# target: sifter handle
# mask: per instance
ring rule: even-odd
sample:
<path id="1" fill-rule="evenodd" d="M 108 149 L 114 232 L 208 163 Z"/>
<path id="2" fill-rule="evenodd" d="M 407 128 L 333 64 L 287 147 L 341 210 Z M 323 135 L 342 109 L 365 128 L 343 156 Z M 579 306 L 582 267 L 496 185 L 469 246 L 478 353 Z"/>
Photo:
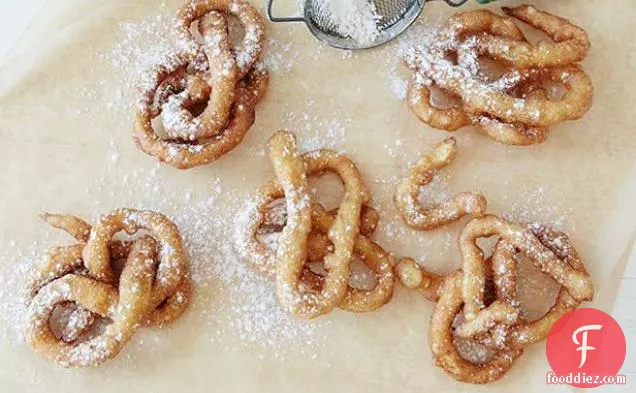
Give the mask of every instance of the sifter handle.
<path id="1" fill-rule="evenodd" d="M 444 0 L 447 4 L 453 7 L 458 7 L 462 5 L 468 1 L 469 0 Z"/>
<path id="2" fill-rule="evenodd" d="M 466 3 L 469 0 L 444 0 L 447 4 L 453 7 L 458 7 Z M 497 0 L 475 0 L 480 4 L 487 4 L 495 1 Z"/>
<path id="3" fill-rule="evenodd" d="M 268 18 L 271 22 L 277 23 L 282 22 L 305 22 L 305 19 L 302 17 L 278 17 L 273 15 L 273 10 L 272 12 L 273 4 L 273 0 L 268 0 L 267 10 L 267 14 Z"/>

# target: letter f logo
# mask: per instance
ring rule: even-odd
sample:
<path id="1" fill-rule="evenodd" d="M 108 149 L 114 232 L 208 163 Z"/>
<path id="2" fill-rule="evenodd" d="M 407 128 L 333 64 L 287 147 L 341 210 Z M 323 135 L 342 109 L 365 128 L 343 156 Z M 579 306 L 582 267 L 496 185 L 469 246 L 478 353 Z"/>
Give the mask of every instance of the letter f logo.
<path id="1" fill-rule="evenodd" d="M 602 325 L 598 324 L 596 325 L 585 325 L 580 327 L 573 332 L 572 339 L 575 344 L 580 345 L 576 350 L 581 352 L 581 360 L 580 365 L 577 367 L 580 368 L 585 364 L 586 360 L 587 350 L 594 350 L 597 348 L 587 345 L 588 341 L 588 330 L 601 330 Z M 582 339 L 580 343 L 578 339 L 577 335 L 582 332 Z"/>

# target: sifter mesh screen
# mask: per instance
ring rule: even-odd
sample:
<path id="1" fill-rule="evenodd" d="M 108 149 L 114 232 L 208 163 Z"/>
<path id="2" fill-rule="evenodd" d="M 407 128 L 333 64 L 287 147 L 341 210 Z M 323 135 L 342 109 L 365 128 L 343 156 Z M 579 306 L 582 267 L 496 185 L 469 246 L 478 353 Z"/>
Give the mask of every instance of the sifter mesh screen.
<path id="1" fill-rule="evenodd" d="M 378 15 L 380 18 L 377 22 L 378 30 L 381 32 L 390 29 L 404 19 L 404 16 L 414 11 L 419 11 L 423 5 L 423 0 L 370 0 L 370 3 L 374 4 Z M 334 23 L 330 15 L 325 9 L 324 2 L 317 0 L 307 0 L 305 7 L 305 15 L 307 22 L 311 24 L 318 30 L 329 35 L 340 36 Z"/>
<path id="2" fill-rule="evenodd" d="M 379 34 L 373 42 L 360 43 L 349 37 L 345 37 L 340 33 L 342 26 L 337 26 L 329 6 L 325 4 L 325 0 L 304 0 L 304 17 L 275 17 L 272 10 L 274 0 L 268 0 L 267 10 L 270 21 L 275 22 L 305 22 L 315 37 L 333 47 L 344 49 L 366 49 L 381 45 L 393 39 L 405 30 L 416 20 L 423 8 L 425 3 L 432 0 L 366 0 L 375 7 L 378 19 L 375 23 Z M 453 8 L 464 4 L 467 0 L 442 0 Z M 481 3 L 490 0 L 476 0 Z M 335 0 L 339 1 L 351 1 L 349 0 Z"/>

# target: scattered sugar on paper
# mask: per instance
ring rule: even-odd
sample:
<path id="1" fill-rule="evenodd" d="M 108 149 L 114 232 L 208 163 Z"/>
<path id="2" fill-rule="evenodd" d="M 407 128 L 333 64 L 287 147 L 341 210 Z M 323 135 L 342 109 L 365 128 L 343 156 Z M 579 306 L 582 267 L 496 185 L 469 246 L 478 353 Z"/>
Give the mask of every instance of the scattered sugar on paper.
<path id="1" fill-rule="evenodd" d="M 386 77 L 386 86 L 396 97 L 402 100 L 406 98 L 409 80 L 412 76 L 412 72 L 406 69 L 403 64 L 402 60 L 406 53 L 416 47 L 428 47 L 434 42 L 438 32 L 441 23 L 441 19 L 435 19 L 419 18 L 413 25 L 395 40 L 385 45 L 382 49 L 374 54 L 378 61 L 382 62 L 387 70 Z"/>
<path id="2" fill-rule="evenodd" d="M 458 253 L 456 245 L 456 237 L 460 227 L 451 227 L 436 231 L 417 231 L 406 226 L 395 206 L 393 200 L 395 185 L 399 179 L 397 175 L 377 176 L 368 178 L 373 185 L 373 195 L 372 206 L 381 209 L 381 222 L 373 238 L 386 249 L 395 253 L 397 257 L 409 256 L 415 259 L 418 263 L 435 272 L 449 272 L 458 266 L 448 262 L 458 260 Z M 433 182 L 420 190 L 419 200 L 426 205 L 439 202 L 447 198 L 450 192 L 447 176 L 437 176 Z M 418 250 L 412 254 L 404 255 L 402 250 Z"/>
<path id="3" fill-rule="evenodd" d="M 292 42 L 287 42 L 283 39 L 269 39 L 267 48 L 264 54 L 264 62 L 268 70 L 272 75 L 283 76 L 288 73 L 293 69 L 295 61 L 299 55 L 299 51 Z"/>
<path id="4" fill-rule="evenodd" d="M 26 294 L 23 287 L 24 283 L 24 278 L 29 274 L 38 255 L 40 245 L 35 242 L 31 243 L 27 248 L 22 249 L 17 245 L 15 241 L 10 241 L 3 247 L 2 256 L 3 261 L 6 261 L 7 265 L 0 270 L 0 337 L 5 343 L 14 344 L 22 343 L 24 339 L 22 327 L 26 325 Z"/>
<path id="5" fill-rule="evenodd" d="M 109 142 L 108 157 L 108 158 L 111 162 L 116 163 L 119 161 L 120 155 L 119 149 L 117 144 L 115 140 L 113 139 Z"/>
<path id="6" fill-rule="evenodd" d="M 220 179 L 210 181 L 210 193 L 199 196 L 191 190 L 175 190 L 161 180 L 157 167 L 149 170 L 139 169 L 121 178 L 96 179 L 95 186 L 87 192 L 94 197 L 96 215 L 104 213 L 102 195 L 113 195 L 122 190 L 132 196 L 141 195 L 138 205 L 168 214 L 182 230 L 186 248 L 191 256 L 193 280 L 197 286 L 204 288 L 219 282 L 228 289 L 227 298 L 208 299 L 195 296 L 193 307 L 198 312 L 187 315 L 208 325 L 205 333 L 211 341 L 220 341 L 235 332 L 245 344 L 263 345 L 273 357 L 282 358 L 289 351 L 298 351 L 288 342 L 301 341 L 303 351 L 315 351 L 325 339 L 321 331 L 330 323 L 328 318 L 305 322 L 289 316 L 280 309 L 272 283 L 255 273 L 238 259 L 228 239 L 224 236 L 227 223 L 219 219 L 221 210 L 239 208 L 218 202 L 223 193 L 232 195 L 231 200 L 243 201 L 244 197 L 227 190 Z M 111 51 L 100 56 L 120 78 L 124 86 L 109 98 L 106 107 L 121 114 L 127 113 L 133 100 L 130 90 L 146 69 L 160 62 L 172 46 L 170 27 L 173 11 L 120 24 L 121 38 Z M 323 118 L 316 115 L 318 103 L 309 99 L 304 105 L 295 104 L 282 119 L 287 127 L 299 130 L 301 149 L 308 150 L 324 147 L 342 148 L 346 140 L 346 128 L 353 121 L 346 115 Z M 24 306 L 17 307 L 24 299 L 18 297 L 18 284 L 36 254 L 45 251 L 41 244 L 33 244 L 24 255 L 6 246 L 7 260 L 13 261 L 15 269 L 0 278 L 0 337 L 21 340 L 19 328 L 24 322 Z M 387 69 L 386 87 L 402 100 L 405 96 L 410 75 L 400 61 L 406 50 L 416 45 L 428 45 L 434 39 L 439 23 L 421 19 L 397 40 L 373 54 Z M 567 220 L 567 212 L 561 207 L 546 207 L 543 189 L 527 192 L 524 199 L 503 203 L 511 206 L 505 216 L 527 222 L 537 220 L 554 222 L 558 227 Z M 282 75 L 292 70 L 299 49 L 281 39 L 270 39 L 264 60 L 272 73 Z M 440 260 L 455 245 L 455 235 L 449 232 L 442 236 L 419 235 L 415 236 L 423 253 L 416 256 L 420 263 Z M 377 236 L 387 248 L 399 250 L 400 239 L 413 237 L 394 210 L 388 210 L 395 214 L 385 214 Z M 161 330 L 142 329 L 132 341 L 133 351 L 125 351 L 132 359 L 137 348 L 151 349 L 157 347 L 165 336 Z M 374 206 L 393 206 L 390 198 L 396 177 L 375 179 L 385 190 L 374 195 Z M 443 177 L 435 177 L 442 187 L 436 188 L 436 182 L 423 189 L 421 197 L 429 201 L 437 201 L 448 196 Z M 119 159 L 118 146 L 112 140 L 106 157 L 113 166 Z M 83 89 L 77 93 L 89 100 L 98 100 L 97 91 Z M 391 156 L 400 156 L 400 144 L 385 147 Z M 317 44 L 314 57 L 320 57 L 325 47 Z M 345 61 L 353 56 L 353 52 L 342 52 Z M 230 332 L 218 326 L 231 326 Z M 224 313 L 226 320 L 219 320 Z"/>
<path id="7" fill-rule="evenodd" d="M 521 194 L 516 193 L 514 198 L 508 195 L 504 195 L 502 205 L 507 207 L 503 213 L 503 217 L 516 222 L 527 223 L 541 223 L 550 225 L 552 228 L 564 230 L 570 224 L 569 220 L 571 211 L 566 202 L 542 186 L 523 189 Z"/>
<path id="8" fill-rule="evenodd" d="M 420 192 L 417 199 L 422 206 L 432 206 L 443 202 L 452 197 L 449 182 L 449 175 L 443 172 L 435 174 L 432 181 L 425 186 L 420 188 Z"/>
<path id="9" fill-rule="evenodd" d="M 163 13 L 157 14 L 138 20 L 125 21 L 119 25 L 120 35 L 119 41 L 115 44 L 111 51 L 101 55 L 102 59 L 111 64 L 115 70 L 119 70 L 122 77 L 122 87 L 135 87 L 139 77 L 148 69 L 158 64 L 164 60 L 166 54 L 174 50 L 175 35 L 172 28 L 173 24 L 172 20 L 173 16 L 171 12 L 164 9 Z"/>
<path id="10" fill-rule="evenodd" d="M 281 309 L 275 294 L 274 283 L 258 274 L 240 260 L 234 249 L 232 239 L 227 234 L 227 212 L 236 212 L 244 198 L 233 190 L 227 189 L 219 177 L 208 182 L 206 195 L 199 195 L 193 190 L 176 188 L 163 181 L 158 165 L 150 169 L 136 169 L 124 176 L 112 176 L 96 179 L 95 186 L 87 190 L 88 198 L 94 198 L 95 216 L 86 219 L 94 223 L 108 202 L 103 199 L 117 195 L 125 200 L 134 199 L 137 206 L 167 214 L 180 228 L 184 241 L 184 246 L 190 257 L 192 278 L 197 289 L 190 311 L 183 317 L 205 326 L 200 330 L 211 342 L 224 342 L 227 337 L 237 338 L 246 345 L 263 347 L 262 356 L 282 359 L 290 352 L 314 356 L 326 338 L 320 331 L 331 322 L 327 319 L 308 321 L 298 320 Z M 1 322 L 0 336 L 4 338 L 11 337 L 16 342 L 21 341 L 20 328 L 24 323 L 25 314 L 24 299 L 15 296 L 16 290 L 21 288 L 24 271 L 31 267 L 36 255 L 41 255 L 47 248 L 56 244 L 42 245 L 34 244 L 27 254 L 18 254 L 6 257 L 16 266 L 9 274 L 0 278 L 0 314 Z M 159 331 L 153 332 L 143 332 L 139 342 L 136 335 L 131 344 L 134 348 L 149 348 L 157 338 L 151 340 L 146 337 L 167 337 Z M 207 297 L 206 290 L 221 285 L 224 296 Z M 134 359 L 135 350 L 126 352 Z M 5 247 L 9 251 L 16 252 L 15 248 Z M 115 163 L 109 161 L 115 171 Z M 241 349 L 227 347 L 233 351 Z"/>
<path id="11" fill-rule="evenodd" d="M 320 330 L 330 322 L 326 319 L 308 322 L 298 320 L 281 309 L 276 298 L 274 284 L 254 271 L 239 259 L 227 230 L 227 212 L 236 212 L 245 198 L 232 189 L 227 189 L 220 178 L 209 181 L 206 195 L 198 195 L 192 190 L 174 190 L 168 185 L 163 183 L 158 170 L 132 172 L 126 183 L 139 195 L 148 195 L 149 199 L 143 202 L 144 207 L 168 213 L 181 230 L 185 247 L 191 258 L 192 278 L 198 288 L 210 287 L 220 281 L 224 289 L 224 296 L 216 299 L 194 298 L 193 309 L 204 309 L 203 322 L 210 325 L 210 341 L 222 340 L 234 330 L 243 342 L 267 347 L 273 357 L 284 357 L 292 342 L 302 341 L 302 350 L 310 351 L 320 344 Z M 215 330 L 214 326 L 231 326 L 231 331 Z M 103 190 L 99 187 L 93 192 L 98 196 Z M 220 315 L 226 315 L 227 320 L 219 320 Z M 195 311 L 191 314 L 195 319 L 199 313 Z"/>
<path id="12" fill-rule="evenodd" d="M 338 150 L 344 152 L 347 130 L 351 126 L 352 122 L 350 115 L 343 111 L 337 111 L 328 116 L 322 115 L 319 109 L 319 103 L 311 97 L 303 102 L 287 104 L 283 111 L 282 120 L 283 128 L 293 130 L 297 133 L 299 148 L 303 151 L 309 151 L 324 148 L 333 148 Z M 264 154 L 262 148 L 260 153 Z"/>

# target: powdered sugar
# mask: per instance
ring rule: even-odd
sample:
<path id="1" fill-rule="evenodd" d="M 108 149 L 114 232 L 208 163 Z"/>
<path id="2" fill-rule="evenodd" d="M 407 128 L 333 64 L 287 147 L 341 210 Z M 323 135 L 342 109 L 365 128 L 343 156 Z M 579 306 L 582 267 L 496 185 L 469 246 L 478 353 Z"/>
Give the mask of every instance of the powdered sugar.
<path id="1" fill-rule="evenodd" d="M 92 199 L 96 215 L 106 213 L 114 195 L 139 207 L 165 212 L 181 228 L 186 247 L 191 257 L 193 279 L 197 290 L 192 311 L 187 317 L 203 326 L 198 331 L 211 341 L 222 341 L 235 335 L 246 345 L 254 344 L 267 349 L 268 356 L 284 357 L 287 351 L 305 351 L 313 357 L 325 338 L 324 331 L 331 322 L 327 317 L 307 322 L 289 316 L 280 308 L 273 283 L 251 269 L 239 259 L 231 244 L 225 212 L 238 208 L 246 196 L 216 175 L 218 168 L 206 168 L 205 176 L 211 175 L 205 194 L 170 181 L 164 166 L 135 169 L 124 175 L 115 169 L 129 141 L 116 139 L 108 144 L 105 158 L 113 168 L 111 176 L 96 179 L 94 186 L 86 192 L 86 197 Z M 150 66 L 163 61 L 163 55 L 171 48 L 169 28 L 171 13 L 167 16 L 157 15 L 137 21 L 124 23 L 121 27 L 121 38 L 112 51 L 101 56 L 117 73 L 124 85 L 122 90 L 137 85 L 139 76 Z M 448 231 L 434 235 L 412 233 L 391 210 L 393 189 L 396 181 L 394 177 L 377 177 L 373 205 L 384 210 L 378 235 L 386 249 L 401 252 L 400 240 L 411 236 L 420 246 L 419 261 L 446 261 L 441 256 L 455 247 L 456 233 Z M 344 112 L 321 116 L 318 101 L 310 99 L 304 102 L 294 102 L 289 111 L 280 115 L 282 124 L 300 133 L 299 143 L 303 151 L 329 146 L 343 152 L 348 130 L 355 125 L 351 116 Z M 0 275 L 0 337 L 20 340 L 19 326 L 23 324 L 24 308 L 16 294 L 21 280 L 34 257 L 52 244 L 33 244 L 25 254 L 19 254 L 14 246 L 4 247 L 7 261 L 13 261 L 8 275 Z M 434 37 L 436 25 L 421 21 L 396 42 L 370 55 L 382 61 L 388 70 L 386 81 L 388 88 L 400 98 L 405 97 L 408 79 L 399 74 L 402 67 L 399 60 L 407 47 L 415 43 L 426 45 L 428 39 Z M 560 226 L 567 218 L 567 210 L 542 190 L 530 191 L 520 199 L 515 194 L 501 204 L 511 206 L 505 216 L 522 221 L 553 221 Z M 271 39 L 264 61 L 275 76 L 285 75 L 292 70 L 300 49 L 282 39 Z M 133 342 L 132 357 L 138 350 L 156 348 L 162 340 L 169 340 L 169 334 L 161 331 L 144 331 Z M 433 183 L 423 189 L 426 202 L 441 201 L 449 195 L 444 175 L 437 175 Z M 107 99 L 106 107 L 125 117 L 131 101 L 129 96 L 120 89 Z M 398 158 L 404 154 L 404 146 L 398 141 L 385 145 L 390 156 Z M 101 100 L 94 91 L 84 91 L 80 94 L 89 101 Z M 342 61 L 350 61 L 351 52 L 342 52 Z M 325 46 L 317 45 L 314 53 L 319 57 Z M 365 173 L 366 179 L 373 179 L 374 173 L 370 171 Z M 288 346 L 289 342 L 299 342 L 299 346 Z"/>
<path id="2" fill-rule="evenodd" d="M 295 59 L 298 57 L 299 53 L 293 43 L 275 39 L 269 39 L 267 49 L 264 55 L 264 63 L 268 70 L 273 74 L 282 76 L 290 72 L 293 68 Z"/>
<path id="3" fill-rule="evenodd" d="M 443 171 L 435 174 L 431 182 L 420 188 L 420 192 L 418 196 L 418 202 L 423 206 L 430 206 L 439 204 L 451 197 L 449 181 L 449 176 Z"/>
<path id="4" fill-rule="evenodd" d="M 504 196 L 503 205 L 508 206 L 503 215 L 503 217 L 516 222 L 529 223 L 539 222 L 548 224 L 552 227 L 558 229 L 564 229 L 569 223 L 571 211 L 567 206 L 565 202 L 556 197 L 547 189 L 541 186 L 525 189 L 521 194 L 513 199 L 507 195 Z M 514 195 L 518 195 L 517 191 Z"/>
<path id="5" fill-rule="evenodd" d="M 368 45 L 373 43 L 379 35 L 379 31 L 377 25 L 379 18 L 374 4 L 368 0 L 349 0 L 345 1 L 339 0 L 322 0 L 319 9 L 329 20 L 333 25 L 338 33 L 344 37 L 350 38 L 358 43 L 362 45 Z"/>
<path id="6" fill-rule="evenodd" d="M 283 357 L 288 349 L 285 343 L 292 341 L 311 342 L 313 346 L 304 348 L 308 351 L 320 344 L 320 330 L 329 321 L 305 322 L 296 320 L 281 309 L 276 298 L 273 284 L 265 277 L 261 276 L 240 260 L 234 248 L 223 211 L 235 212 L 244 199 L 225 186 L 220 178 L 210 180 L 207 187 L 211 192 L 201 195 L 189 189 L 175 191 L 163 181 L 157 171 L 146 172 L 142 170 L 133 173 L 126 183 L 142 195 L 148 195 L 148 200 L 144 201 L 144 207 L 165 212 L 171 217 L 181 230 L 185 249 L 190 253 L 192 277 L 195 286 L 198 290 L 192 308 L 191 317 L 210 327 L 203 329 L 211 341 L 223 340 L 227 336 L 236 333 L 245 344 L 256 344 L 269 349 L 272 356 Z M 218 285 L 219 280 L 224 289 L 221 296 L 209 297 L 210 289 Z M 230 326 L 233 330 L 218 329 L 219 326 Z M 99 193 L 100 186 L 92 194 Z"/>
<path id="7" fill-rule="evenodd" d="M 282 119 L 283 125 L 287 129 L 296 131 L 300 137 L 298 141 L 299 149 L 303 151 L 309 151 L 324 148 L 335 148 L 343 151 L 344 143 L 346 139 L 347 130 L 352 121 L 351 117 L 346 114 L 338 112 L 329 117 L 322 116 L 319 111 L 320 105 L 316 100 L 310 98 L 303 102 L 290 105 L 290 110 L 283 114 Z"/>
<path id="8" fill-rule="evenodd" d="M 114 139 L 109 142 L 109 148 L 107 157 L 111 162 L 116 163 L 119 161 L 120 156 L 120 152 L 116 141 Z"/>
<path id="9" fill-rule="evenodd" d="M 201 195 L 190 189 L 175 190 L 160 174 L 159 167 L 148 170 L 142 169 L 134 170 L 124 177 L 97 178 L 96 185 L 87 191 L 87 197 L 94 199 L 95 215 L 89 221 L 94 222 L 104 212 L 103 207 L 109 205 L 104 198 L 112 199 L 111 194 L 117 193 L 122 200 L 134 196 L 138 206 L 167 214 L 181 230 L 185 248 L 190 256 L 192 279 L 197 292 L 187 316 L 191 323 L 207 325 L 196 329 L 213 342 L 223 341 L 228 337 L 237 337 L 246 345 L 256 345 L 267 349 L 267 357 L 284 358 L 291 342 L 301 344 L 292 351 L 297 352 L 299 347 L 306 356 L 313 356 L 325 338 L 320 332 L 331 322 L 326 319 L 308 322 L 295 319 L 280 308 L 273 284 L 268 278 L 260 275 L 240 260 L 228 235 L 228 223 L 223 219 L 225 211 L 236 211 L 244 198 L 225 186 L 220 178 L 211 179 L 207 185 L 208 192 Z M 26 254 L 19 253 L 16 261 L 15 247 L 6 247 L 12 253 L 6 259 L 13 261 L 9 274 L 0 276 L 0 337 L 17 343 L 22 341 L 21 326 L 25 326 L 25 298 L 15 295 L 22 292 L 22 279 L 30 268 L 37 255 L 41 255 L 50 245 L 33 244 Z M 147 347 L 152 341 L 139 341 L 135 336 L 130 345 L 134 348 Z M 221 297 L 216 289 L 219 285 L 223 288 Z M 157 337 L 168 338 L 158 331 Z"/>
<path id="10" fill-rule="evenodd" d="M 172 53 L 175 48 L 174 43 L 176 39 L 173 29 L 172 14 L 166 8 L 159 6 L 163 13 L 150 16 L 140 20 L 123 22 L 119 27 L 121 33 L 120 38 L 111 51 L 101 55 L 101 58 L 111 64 L 114 69 L 119 70 L 122 77 L 123 87 L 131 88 L 138 86 L 139 82 L 138 78 L 151 68 L 164 62 L 167 53 Z M 152 45 L 146 44 L 152 41 Z"/>
<path id="11" fill-rule="evenodd" d="M 27 314 L 26 309 L 26 294 L 24 288 L 24 278 L 30 276 L 33 265 L 33 261 L 36 260 L 40 250 L 40 244 L 33 242 L 24 251 L 18 248 L 15 241 L 10 241 L 3 249 L 2 260 L 11 262 L 7 264 L 8 268 L 0 271 L 0 337 L 7 343 L 15 344 L 23 342 L 24 338 L 22 329 L 26 324 L 26 318 Z"/>
<path id="12" fill-rule="evenodd" d="M 401 61 L 407 53 L 415 48 L 427 47 L 433 44 L 439 31 L 439 26 L 441 22 L 438 20 L 418 19 L 415 24 L 407 30 L 394 41 L 386 45 L 386 47 L 376 55 L 380 61 L 384 62 L 388 71 L 386 75 L 386 84 L 390 91 L 399 99 L 405 99 L 410 78 L 412 73 L 405 70 Z"/>

